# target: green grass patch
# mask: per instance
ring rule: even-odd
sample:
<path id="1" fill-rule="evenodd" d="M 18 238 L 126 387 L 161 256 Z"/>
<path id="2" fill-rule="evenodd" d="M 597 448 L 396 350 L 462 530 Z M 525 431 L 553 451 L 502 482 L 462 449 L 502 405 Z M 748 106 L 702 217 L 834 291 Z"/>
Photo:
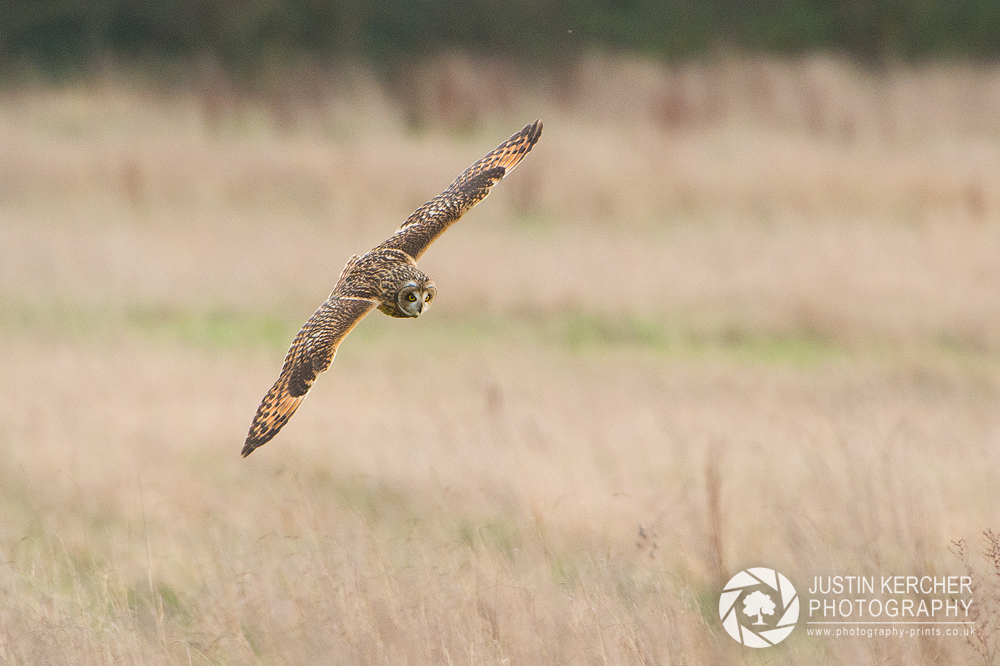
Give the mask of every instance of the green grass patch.
<path id="1" fill-rule="evenodd" d="M 127 330 L 146 336 L 177 343 L 210 348 L 237 348 L 253 346 L 272 347 L 287 347 L 302 323 L 296 324 L 289 318 L 270 313 L 260 314 L 218 309 L 193 310 L 189 311 L 140 307 L 132 307 L 126 311 L 124 324 Z"/>
<path id="2" fill-rule="evenodd" d="M 343 353 L 354 354 L 368 346 L 414 344 L 434 350 L 511 344 L 551 349 L 587 356 L 624 353 L 637 353 L 663 357 L 724 360 L 732 362 L 809 367 L 863 355 L 892 358 L 895 345 L 890 341 L 873 339 L 869 344 L 844 344 L 816 329 L 771 331 L 731 325 L 719 327 L 694 326 L 682 319 L 658 319 L 628 314 L 611 314 L 566 308 L 560 310 L 457 315 L 434 312 L 415 321 L 390 319 L 376 313 L 365 319 L 352 333 Z M 44 303 L 0 303 L 0 338 L 24 335 L 72 340 L 131 337 L 168 344 L 218 350 L 259 348 L 284 352 L 307 317 L 306 313 L 256 312 L 209 306 L 188 308 L 152 304 L 107 305 L 55 301 Z M 997 360 L 991 345 L 942 334 L 916 346 L 931 357 L 975 361 Z"/>
<path id="3" fill-rule="evenodd" d="M 608 317 L 598 314 L 579 311 L 565 311 L 555 318 L 542 324 L 549 330 L 543 331 L 547 337 L 555 337 L 558 342 L 571 349 L 578 350 L 637 348 L 661 352 L 666 352 L 677 345 L 677 335 L 671 333 L 668 327 L 662 323 L 636 317 Z"/>
<path id="4" fill-rule="evenodd" d="M 260 658 L 263 654 L 263 650 L 260 642 L 258 639 L 259 632 L 250 626 L 250 624 L 245 621 L 241 623 L 241 632 L 247 644 L 255 656 Z"/>
<path id="5" fill-rule="evenodd" d="M 43 303 L 0 302 L 0 335 L 7 336 L 22 333 L 44 334 L 73 339 L 98 335 L 107 327 L 99 309 L 82 307 L 72 302 L 55 301 Z"/>
<path id="6" fill-rule="evenodd" d="M 73 340 L 111 338 L 122 335 L 155 340 L 173 344 L 218 349 L 255 347 L 286 348 L 303 322 L 277 313 L 257 313 L 210 307 L 186 309 L 172 307 L 140 304 L 117 305 L 113 304 L 87 304 L 54 301 L 45 303 L 0 303 L 0 338 L 23 334 Z"/>
<path id="7" fill-rule="evenodd" d="M 558 586 L 566 588 L 574 588 L 579 582 L 580 578 L 580 574 L 578 566 L 576 562 L 566 557 L 556 556 L 551 556 L 549 563 L 549 568 L 552 581 Z"/>
<path id="8" fill-rule="evenodd" d="M 814 334 L 775 334 L 731 328 L 720 332 L 693 332 L 679 323 L 626 315 L 609 315 L 569 309 L 546 313 L 516 313 L 481 316 L 445 317 L 435 313 L 415 321 L 382 320 L 377 314 L 368 318 L 351 333 L 352 350 L 360 344 L 396 344 L 401 339 L 428 346 L 472 346 L 510 342 L 567 350 L 572 353 L 593 354 L 630 351 L 676 356 L 726 356 L 734 359 L 770 363 L 813 364 L 846 355 L 846 350 Z M 238 349 L 256 347 L 278 350 L 286 349 L 306 317 L 267 312 L 262 313 L 210 307 L 189 309 L 141 304 L 122 306 L 86 306 L 72 303 L 54 302 L 42 305 L 0 304 L 0 334 L 37 333 L 70 339 L 110 337 L 121 334 L 172 344 L 213 349 Z"/>
<path id="9" fill-rule="evenodd" d="M 459 519 L 456 526 L 456 533 L 457 541 L 469 549 L 475 549 L 478 544 L 490 551 L 501 554 L 509 561 L 513 562 L 516 554 L 522 543 L 522 537 L 519 527 L 512 518 L 504 516 L 499 516 L 484 520 L 474 520 L 466 518 Z"/>
<path id="10" fill-rule="evenodd" d="M 401 492 L 385 484 L 377 483 L 366 477 L 359 477 L 347 479 L 337 479 L 323 472 L 318 477 L 314 476 L 313 483 L 317 483 L 318 479 L 326 478 L 326 481 L 319 481 L 319 485 L 330 484 L 345 508 L 359 516 L 370 525 L 378 525 L 383 523 L 404 521 L 408 515 L 408 504 L 406 496 Z"/>
<path id="11" fill-rule="evenodd" d="M 737 329 L 727 329 L 719 333 L 691 334 L 685 337 L 685 348 L 695 355 L 722 355 L 738 360 L 755 361 L 768 364 L 783 363 L 794 365 L 809 366 L 828 361 L 846 358 L 850 355 L 850 350 L 812 332 L 806 333 L 791 332 L 773 333 L 752 331 Z"/>

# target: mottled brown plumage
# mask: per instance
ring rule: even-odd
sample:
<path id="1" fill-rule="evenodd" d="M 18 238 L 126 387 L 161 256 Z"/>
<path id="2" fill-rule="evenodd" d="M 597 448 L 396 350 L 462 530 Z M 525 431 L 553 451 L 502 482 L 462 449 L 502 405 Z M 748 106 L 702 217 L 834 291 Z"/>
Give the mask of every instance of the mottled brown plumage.
<path id="1" fill-rule="evenodd" d="M 319 374 L 329 367 L 340 343 L 359 321 L 374 308 L 394 317 L 416 317 L 430 305 L 436 295 L 436 288 L 431 280 L 418 269 L 415 263 L 434 240 L 489 193 L 490 188 L 518 164 L 538 140 L 542 130 L 542 122 L 536 121 L 521 130 L 466 170 L 442 193 L 416 210 L 393 236 L 364 255 L 356 255 L 349 260 L 330 296 L 309 319 L 296 336 L 286 356 L 278 379 L 265 396 L 257 411 L 242 451 L 244 457 L 274 437 L 296 410 Z"/>

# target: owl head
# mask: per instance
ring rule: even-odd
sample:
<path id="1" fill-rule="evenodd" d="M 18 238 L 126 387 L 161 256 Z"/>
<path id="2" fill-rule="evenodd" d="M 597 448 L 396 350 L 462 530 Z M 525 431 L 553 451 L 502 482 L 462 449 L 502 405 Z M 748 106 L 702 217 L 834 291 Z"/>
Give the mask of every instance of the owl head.
<path id="1" fill-rule="evenodd" d="M 437 292 L 435 285 L 429 278 L 424 277 L 423 279 L 408 281 L 401 286 L 396 295 L 396 303 L 402 317 L 416 317 L 424 311 L 429 308 L 435 297 Z"/>

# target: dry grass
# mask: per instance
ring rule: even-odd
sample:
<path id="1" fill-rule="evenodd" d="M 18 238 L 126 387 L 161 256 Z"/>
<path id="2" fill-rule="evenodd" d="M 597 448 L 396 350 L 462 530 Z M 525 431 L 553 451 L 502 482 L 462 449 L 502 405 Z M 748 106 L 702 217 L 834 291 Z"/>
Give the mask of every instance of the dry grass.
<path id="1" fill-rule="evenodd" d="M 417 67 L 390 93 L 360 71 L 318 86 L 315 72 L 248 97 L 213 79 L 175 91 L 113 78 L 64 88 L 11 91 L 0 102 L 0 414 L 0 663 L 295 663 L 951 663 L 995 658 L 995 636 L 973 644 L 949 638 L 817 640 L 800 631 L 763 657 L 726 637 L 716 616 L 720 580 L 746 566 L 773 566 L 802 584 L 823 573 L 954 573 L 980 568 L 982 612 L 995 608 L 994 564 L 979 557 L 979 534 L 999 515 L 1000 399 L 1000 132 L 991 113 L 1000 71 L 943 66 L 870 75 L 836 61 L 722 62 L 678 68 L 593 58 L 537 81 L 499 65 L 454 59 Z M 373 245 L 473 159 L 538 115 L 547 129 L 531 158 L 421 260 L 441 291 L 433 312 L 412 323 L 371 316 L 346 342 L 337 361 L 278 439 L 244 461 L 238 455 L 249 421 L 295 329 L 327 293 L 347 257 Z"/>

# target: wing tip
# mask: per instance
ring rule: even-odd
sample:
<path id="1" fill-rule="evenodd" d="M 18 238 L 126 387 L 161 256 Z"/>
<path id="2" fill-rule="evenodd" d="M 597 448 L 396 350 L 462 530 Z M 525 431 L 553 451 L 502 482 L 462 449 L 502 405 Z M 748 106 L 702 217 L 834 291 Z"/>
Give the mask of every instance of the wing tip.
<path id="1" fill-rule="evenodd" d="M 256 418 L 253 424 L 241 452 L 241 456 L 245 458 L 258 448 L 263 445 L 272 440 L 288 421 L 295 409 L 293 408 L 290 413 L 284 414 L 276 421 L 260 428 L 261 424 Z"/>
<path id="2" fill-rule="evenodd" d="M 241 452 L 242 457 L 246 457 L 256 449 L 273 439 L 293 415 L 304 398 L 305 392 L 298 396 L 292 396 L 288 391 L 287 384 L 282 380 L 286 379 L 282 376 L 264 398 L 255 416 L 243 448 Z"/>
<path id="3" fill-rule="evenodd" d="M 537 141 L 541 134 L 543 129 L 543 124 L 541 119 L 537 119 L 525 127 L 523 131 L 525 131 L 529 137 L 532 144 Z"/>
<path id="4" fill-rule="evenodd" d="M 535 121 L 524 126 L 521 130 L 511 137 L 511 140 L 523 140 L 521 150 L 525 153 L 529 151 L 538 140 L 542 132 L 543 126 L 541 119 L 536 119 Z"/>
<path id="5" fill-rule="evenodd" d="M 279 428 L 273 428 L 261 434 L 255 435 L 252 430 L 248 436 L 241 451 L 241 455 L 244 459 L 255 450 L 269 441 L 275 436 L 280 429 L 280 425 Z"/>
<path id="6" fill-rule="evenodd" d="M 494 167 L 503 167 L 508 174 L 528 154 L 537 142 L 542 132 L 542 123 L 540 119 L 533 121 L 514 134 L 507 140 L 466 172 L 468 173 L 485 162 L 489 162 L 493 157 Z"/>

